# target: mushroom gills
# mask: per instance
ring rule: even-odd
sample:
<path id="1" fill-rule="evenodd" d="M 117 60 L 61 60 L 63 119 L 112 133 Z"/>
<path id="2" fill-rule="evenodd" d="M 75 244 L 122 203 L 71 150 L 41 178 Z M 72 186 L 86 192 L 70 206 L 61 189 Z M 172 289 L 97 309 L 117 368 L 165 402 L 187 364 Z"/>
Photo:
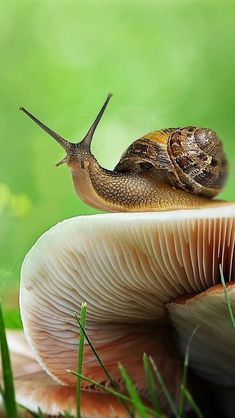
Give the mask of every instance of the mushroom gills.
<path id="1" fill-rule="evenodd" d="M 127 369 L 141 393 L 145 394 L 146 384 L 143 378 L 142 355 L 144 351 L 153 356 L 159 365 L 160 358 L 166 358 L 161 369 L 175 394 L 179 373 L 179 362 L 170 348 L 174 349 L 168 330 L 168 319 L 166 313 L 166 304 L 180 296 L 198 294 L 220 282 L 219 266 L 221 265 L 228 283 L 235 279 L 234 249 L 235 237 L 235 204 L 228 204 L 223 207 L 182 211 L 147 213 L 108 214 L 73 218 L 58 224 L 41 237 L 27 255 L 23 263 L 21 275 L 20 306 L 25 333 L 37 359 L 44 370 L 57 381 L 63 384 L 75 385 L 76 378 L 66 370 L 76 370 L 79 327 L 74 316 L 74 312 L 79 314 L 81 303 L 86 302 L 88 306 L 87 323 L 87 332 L 102 359 L 116 381 L 120 378 L 116 367 L 120 361 Z M 83 374 L 103 383 L 105 376 L 87 344 L 85 350 Z M 216 379 L 220 380 L 224 371 L 222 367 Z"/>

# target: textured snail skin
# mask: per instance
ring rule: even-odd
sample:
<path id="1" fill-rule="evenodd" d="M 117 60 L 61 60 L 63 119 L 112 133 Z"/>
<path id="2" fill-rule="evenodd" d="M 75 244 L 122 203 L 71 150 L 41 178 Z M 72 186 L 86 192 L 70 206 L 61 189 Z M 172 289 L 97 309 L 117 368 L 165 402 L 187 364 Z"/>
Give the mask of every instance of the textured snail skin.
<path id="1" fill-rule="evenodd" d="M 225 202 L 218 200 L 214 200 L 186 192 L 182 190 L 176 189 L 162 180 L 160 181 L 148 173 L 122 172 L 117 172 L 109 171 L 99 166 L 94 157 L 90 155 L 85 158 L 82 162 L 76 161 L 71 161 L 67 163 L 71 170 L 73 180 L 74 188 L 77 194 L 85 203 L 98 209 L 116 212 L 118 211 L 125 212 L 158 211 L 180 209 L 187 209 L 207 207 L 223 204 Z"/>
<path id="2" fill-rule="evenodd" d="M 224 154 L 222 144 L 215 132 L 207 128 L 188 127 L 184 128 L 170 128 L 150 133 L 135 141 L 126 151 L 113 171 L 101 167 L 91 152 L 91 142 L 96 128 L 106 108 L 111 96 L 109 94 L 104 104 L 87 134 L 81 142 L 75 144 L 66 140 L 46 126 L 25 109 L 21 108 L 28 116 L 59 143 L 65 150 L 67 155 L 58 165 L 66 162 L 71 171 L 75 190 L 82 200 L 89 205 L 102 210 L 127 212 L 156 211 L 199 208 L 224 204 L 223 201 L 210 200 L 220 192 L 226 180 L 228 171 L 226 158 Z"/>

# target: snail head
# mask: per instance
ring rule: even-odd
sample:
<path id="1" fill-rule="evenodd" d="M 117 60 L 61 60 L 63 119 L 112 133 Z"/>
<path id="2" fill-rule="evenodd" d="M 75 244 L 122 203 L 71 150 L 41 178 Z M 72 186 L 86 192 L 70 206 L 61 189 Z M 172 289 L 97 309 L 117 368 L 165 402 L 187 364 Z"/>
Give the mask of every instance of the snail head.
<path id="1" fill-rule="evenodd" d="M 65 163 L 71 167 L 79 161 L 83 164 L 86 156 L 91 155 L 91 144 L 94 133 L 98 125 L 107 106 L 109 101 L 113 94 L 109 94 L 97 116 L 91 126 L 84 138 L 80 142 L 76 143 L 72 143 L 65 139 L 55 132 L 48 127 L 27 110 L 23 107 L 20 107 L 20 110 L 24 112 L 28 116 L 39 126 L 59 143 L 66 152 L 67 153 L 66 157 L 56 164 L 56 166 L 60 166 L 60 165 Z"/>

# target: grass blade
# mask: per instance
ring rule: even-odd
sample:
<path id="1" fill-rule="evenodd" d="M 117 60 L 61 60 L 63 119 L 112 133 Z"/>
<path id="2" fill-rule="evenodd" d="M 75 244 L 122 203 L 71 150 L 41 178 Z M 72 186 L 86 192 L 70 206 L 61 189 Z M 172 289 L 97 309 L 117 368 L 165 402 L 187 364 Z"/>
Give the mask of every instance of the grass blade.
<path id="1" fill-rule="evenodd" d="M 118 392 L 111 388 L 95 381 L 94 380 L 87 377 L 76 372 L 69 370 L 67 370 L 67 371 L 76 376 L 78 376 L 82 379 L 86 381 L 92 385 L 96 386 L 96 387 L 105 391 L 119 398 L 127 401 L 130 402 L 130 400 L 127 396 L 122 394 L 123 393 Z"/>
<path id="2" fill-rule="evenodd" d="M 4 386 L 3 393 L 3 397 L 7 418 L 17 418 L 17 408 L 15 398 L 15 392 L 14 387 L 12 370 L 11 366 L 9 353 L 6 336 L 4 320 L 2 310 L 1 303 L 0 306 L 0 336 L 1 358 L 2 362 L 3 382 Z"/>
<path id="3" fill-rule="evenodd" d="M 45 418 L 45 416 L 42 412 L 40 408 L 38 408 L 37 415 L 36 414 L 37 418 Z"/>
<path id="4" fill-rule="evenodd" d="M 37 411 L 40 411 L 38 412 L 34 412 L 29 409 L 26 407 L 18 403 L 17 404 L 18 408 L 19 408 L 18 412 L 19 412 L 18 414 L 21 418 L 21 415 L 26 416 L 31 416 L 35 418 L 45 418 L 42 413 L 40 409 Z M 41 415 L 39 415 L 39 412 L 41 413 Z"/>
<path id="5" fill-rule="evenodd" d="M 134 407 L 138 412 L 141 418 L 148 418 L 145 407 L 142 402 L 134 385 L 126 370 L 120 364 L 119 369 L 122 377 L 125 382 L 126 386 L 127 389 L 131 399 L 132 399 Z"/>
<path id="6" fill-rule="evenodd" d="M 225 299 L 228 309 L 232 324 L 234 330 L 235 332 L 235 319 L 232 307 L 231 302 L 229 298 L 227 289 L 223 273 L 222 267 L 221 265 L 219 266 L 220 270 L 221 281 L 223 286 Z"/>
<path id="7" fill-rule="evenodd" d="M 100 365 L 106 375 L 113 387 L 117 389 L 118 387 L 117 383 L 113 380 L 108 370 L 104 364 L 101 358 L 97 352 L 90 339 L 86 332 L 85 328 L 77 316 L 78 315 L 75 315 L 81 330 L 86 339 L 87 342 L 92 351 Z"/>
<path id="8" fill-rule="evenodd" d="M 183 416 L 185 396 L 185 392 L 184 389 L 186 389 L 187 381 L 188 370 L 189 360 L 189 354 L 192 340 L 197 331 L 199 327 L 198 325 L 193 331 L 189 338 L 186 349 L 184 361 L 182 377 L 182 381 L 180 386 L 180 390 L 181 394 L 180 395 L 179 407 L 178 418 L 182 418 Z"/>
<path id="9" fill-rule="evenodd" d="M 83 375 L 80 375 L 81 379 L 82 379 L 93 385 L 98 388 L 114 396 L 120 400 L 122 400 L 128 403 L 132 404 L 135 402 L 127 396 L 109 387 L 99 383 Z M 148 413 L 152 416 L 157 417 L 155 418 L 160 418 L 163 416 L 150 408 L 144 406 L 146 413 Z M 77 376 L 79 374 L 75 372 L 70 370 L 66 370 L 69 372 Z"/>
<path id="10" fill-rule="evenodd" d="M 143 356 L 143 361 L 145 373 L 147 381 L 148 387 L 149 396 L 153 406 L 156 412 L 160 415 L 161 413 L 159 402 L 157 396 L 157 391 L 151 366 L 149 358 L 145 352 Z"/>
<path id="11" fill-rule="evenodd" d="M 186 398 L 190 405 L 192 409 L 195 413 L 197 418 L 204 418 L 204 416 L 196 403 L 189 392 L 185 387 L 184 390 L 183 388 L 185 398 Z"/>
<path id="12" fill-rule="evenodd" d="M 173 414 L 177 417 L 177 409 L 171 396 L 164 382 L 160 372 L 153 359 L 151 358 L 153 357 L 149 357 L 149 359 L 153 369 L 158 381 L 160 386 L 167 401 Z"/>
<path id="13" fill-rule="evenodd" d="M 102 369 L 106 375 L 112 386 L 116 391 L 119 391 L 120 390 L 118 385 L 117 382 L 114 381 L 108 370 L 104 364 L 101 358 L 93 345 L 93 344 L 90 339 L 86 332 L 85 328 L 81 322 L 76 314 L 75 315 L 77 320 L 80 327 L 80 332 L 81 330 L 89 346 L 96 358 L 100 365 Z M 131 418 L 135 418 L 133 414 L 125 403 L 121 399 L 121 402 L 129 414 Z"/>
<path id="14" fill-rule="evenodd" d="M 69 412 L 65 411 L 64 414 L 60 414 L 59 417 L 62 418 L 73 418 L 71 414 Z"/>
<path id="15" fill-rule="evenodd" d="M 80 328 L 79 348 L 78 353 L 78 366 L 77 371 L 78 369 L 77 380 L 76 394 L 77 410 L 77 418 L 81 418 L 81 407 L 80 409 L 81 401 L 81 383 L 82 379 L 81 379 L 83 360 L 84 345 L 84 341 L 85 337 L 83 332 L 82 332 Z M 80 322 L 83 328 L 85 328 L 86 320 L 86 305 L 85 303 L 81 305 L 80 318 Z"/>

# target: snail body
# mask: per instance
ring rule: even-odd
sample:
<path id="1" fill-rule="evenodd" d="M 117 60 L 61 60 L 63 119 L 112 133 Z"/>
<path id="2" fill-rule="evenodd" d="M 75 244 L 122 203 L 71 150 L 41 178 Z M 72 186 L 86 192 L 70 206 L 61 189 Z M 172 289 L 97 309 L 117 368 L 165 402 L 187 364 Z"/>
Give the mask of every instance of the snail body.
<path id="1" fill-rule="evenodd" d="M 57 166 L 63 163 L 67 164 L 71 171 L 75 191 L 84 202 L 99 209 L 111 211 L 126 211 L 130 212 L 145 211 L 152 211 L 195 208 L 220 204 L 220 201 L 210 199 L 220 192 L 227 177 L 228 168 L 221 142 L 215 132 L 210 129 L 193 127 L 179 128 L 173 128 L 152 132 L 133 142 L 124 153 L 113 171 L 101 167 L 91 152 L 91 142 L 96 128 L 112 95 L 109 95 L 87 134 L 81 142 L 74 144 L 64 139 L 46 126 L 25 109 L 21 108 L 28 116 L 55 139 L 65 150 L 67 155 Z"/>

